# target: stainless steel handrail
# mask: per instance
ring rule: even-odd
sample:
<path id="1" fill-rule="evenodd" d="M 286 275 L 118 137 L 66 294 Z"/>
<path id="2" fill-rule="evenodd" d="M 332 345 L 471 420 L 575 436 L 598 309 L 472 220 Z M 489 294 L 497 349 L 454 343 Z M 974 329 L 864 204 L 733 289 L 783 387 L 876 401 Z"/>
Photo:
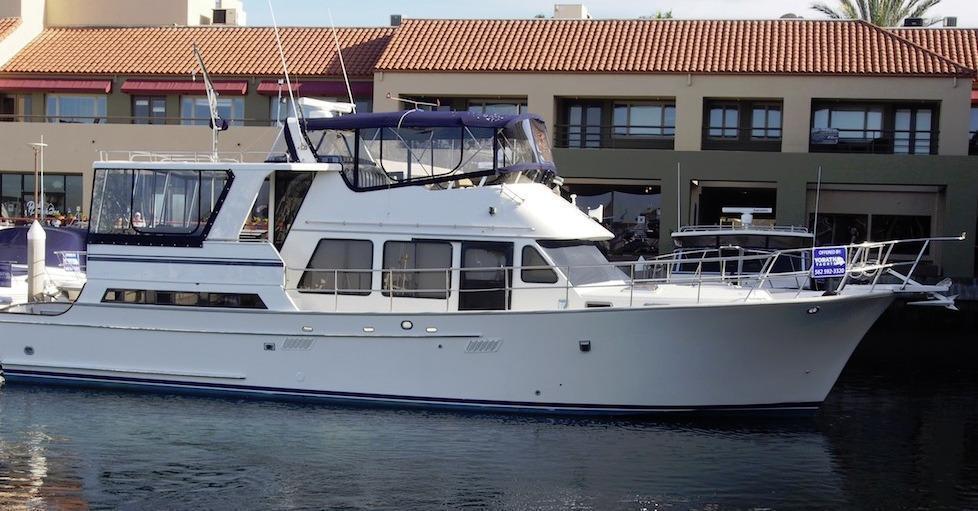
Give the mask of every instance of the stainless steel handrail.
<path id="1" fill-rule="evenodd" d="M 333 286 L 325 289 L 307 288 L 289 288 L 302 292 L 333 294 L 338 297 L 344 294 L 367 294 L 379 292 L 389 297 L 390 310 L 394 310 L 394 298 L 400 293 L 441 293 L 448 309 L 452 293 L 459 294 L 490 291 L 505 291 L 505 304 L 508 309 L 511 304 L 509 294 L 514 291 L 555 290 L 563 289 L 564 298 L 561 302 L 564 308 L 570 307 L 570 290 L 609 288 L 629 291 L 628 304 L 634 306 L 634 291 L 637 286 L 652 286 L 668 284 L 696 286 L 696 303 L 702 303 L 703 285 L 732 285 L 748 290 L 742 301 L 749 301 L 755 292 L 770 284 L 773 278 L 794 278 L 799 296 L 808 282 L 810 271 L 807 267 L 798 271 L 776 272 L 775 267 L 780 259 L 790 257 L 805 257 L 812 252 L 812 248 L 777 250 L 750 255 L 741 247 L 724 247 L 740 249 L 737 256 L 706 257 L 711 252 L 718 252 L 717 248 L 698 251 L 702 257 L 692 259 L 679 257 L 588 265 L 555 266 L 537 265 L 530 266 L 462 267 L 407 269 L 384 268 L 344 269 L 306 268 L 287 267 L 289 271 L 308 273 L 333 273 Z M 846 272 L 835 286 L 834 292 L 841 292 L 851 280 L 860 276 L 871 277 L 870 289 L 875 290 L 883 273 L 888 272 L 900 278 L 901 289 L 906 289 L 925 252 L 932 242 L 965 240 L 963 235 L 955 237 L 924 238 L 878 242 L 867 242 L 845 246 L 847 253 Z M 465 271 L 503 271 L 503 288 L 462 289 L 452 286 L 452 276 Z M 395 274 L 445 273 L 446 288 L 426 288 L 398 289 L 393 284 Z M 616 268 L 629 267 L 629 273 L 621 272 L 622 279 L 595 283 L 575 284 L 570 279 L 571 269 L 606 268 L 610 266 Z M 510 279 L 510 271 L 545 270 L 560 271 L 564 281 L 548 285 L 517 284 Z M 914 261 L 889 262 L 894 246 L 909 243 L 923 243 Z M 370 288 L 347 289 L 338 287 L 340 274 L 363 274 L 370 273 Z M 761 261 L 760 272 L 747 274 L 741 272 L 727 273 L 726 264 L 735 260 L 742 271 L 744 261 Z M 672 270 L 677 264 L 696 264 L 696 271 L 691 274 L 678 273 Z M 720 263 L 720 273 L 715 275 L 702 271 L 706 263 Z M 382 285 L 379 289 L 373 287 L 373 274 L 380 272 Z M 911 266 L 906 275 L 898 274 L 894 269 L 900 266 Z M 636 278 L 637 274 L 653 275 L 649 278 Z"/>

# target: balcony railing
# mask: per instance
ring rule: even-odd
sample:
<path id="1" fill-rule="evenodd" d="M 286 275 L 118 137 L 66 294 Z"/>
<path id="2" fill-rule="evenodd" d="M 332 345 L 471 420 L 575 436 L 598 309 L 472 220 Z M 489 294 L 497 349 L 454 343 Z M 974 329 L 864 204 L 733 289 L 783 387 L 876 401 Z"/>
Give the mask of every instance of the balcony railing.
<path id="1" fill-rule="evenodd" d="M 822 130 L 817 133 L 813 131 L 810 138 L 810 152 L 847 153 L 887 154 L 937 154 L 939 132 L 935 130 L 928 131 L 922 130 Z"/>
<path id="2" fill-rule="evenodd" d="M 0 122 L 30 122 L 64 124 L 130 124 L 153 125 L 200 125 L 207 126 L 210 121 L 210 117 L 183 117 L 179 116 L 157 117 L 131 116 L 82 116 L 11 114 L 0 114 Z M 252 126 L 265 127 L 277 125 L 275 121 L 265 118 L 237 117 L 224 119 L 232 126 Z"/>
<path id="3" fill-rule="evenodd" d="M 674 149 L 675 126 L 627 125 L 593 125 L 571 124 L 555 124 L 554 129 L 555 147 L 562 148 L 579 148 Z"/>
<path id="4" fill-rule="evenodd" d="M 765 151 L 776 152 L 781 150 L 782 128 L 724 127 L 718 127 L 704 126 L 702 133 L 702 150 L 730 150 L 753 151 Z"/>

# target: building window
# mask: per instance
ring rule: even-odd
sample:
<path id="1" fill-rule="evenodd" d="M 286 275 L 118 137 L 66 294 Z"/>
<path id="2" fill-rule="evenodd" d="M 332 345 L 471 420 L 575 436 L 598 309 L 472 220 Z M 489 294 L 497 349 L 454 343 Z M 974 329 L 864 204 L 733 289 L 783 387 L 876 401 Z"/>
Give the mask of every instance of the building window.
<path id="1" fill-rule="evenodd" d="M 365 296 L 371 293 L 373 258 L 373 242 L 366 240 L 322 239 L 318 244 L 297 287 L 302 292 L 311 292 L 329 294 L 360 295 Z"/>
<path id="2" fill-rule="evenodd" d="M 164 124 L 166 116 L 166 96 L 136 96 L 132 98 L 133 119 L 133 124 Z"/>
<path id="3" fill-rule="evenodd" d="M 499 100 L 469 99 L 467 107 L 467 111 L 483 114 L 515 115 L 527 112 L 527 106 L 526 101 L 514 100 Z"/>
<path id="4" fill-rule="evenodd" d="M 868 102 L 862 103 L 823 101 L 813 102 L 812 125 L 810 144 L 810 152 L 856 152 L 882 154 L 936 154 L 938 143 L 938 104 L 931 102 Z"/>
<path id="5" fill-rule="evenodd" d="M 121 289 L 107 289 L 102 299 L 102 303 L 118 303 L 138 305 L 153 305 L 222 308 L 263 309 L 267 308 L 260 296 L 255 294 L 173 291 Z"/>
<path id="6" fill-rule="evenodd" d="M 29 94 L 2 94 L 0 97 L 0 121 L 29 121 L 32 114 L 32 96 Z"/>
<path id="7" fill-rule="evenodd" d="M 970 112 L 969 137 L 969 154 L 974 155 L 978 155 L 978 106 L 972 105 Z"/>
<path id="8" fill-rule="evenodd" d="M 184 96 L 181 100 L 181 125 L 209 125 L 211 119 L 208 99 L 204 96 Z M 244 97 L 218 97 L 217 102 L 218 115 L 232 125 L 244 125 Z"/>
<path id="9" fill-rule="evenodd" d="M 557 282 L 558 278 L 556 273 L 549 265 L 540 253 L 535 247 L 527 245 L 522 249 L 521 278 L 524 283 L 532 283 L 553 284 Z"/>
<path id="10" fill-rule="evenodd" d="M 751 127 L 751 140 L 781 140 L 782 126 L 782 113 L 780 104 L 754 104 L 752 108 Z"/>
<path id="11" fill-rule="evenodd" d="M 49 122 L 91 124 L 104 122 L 106 115 L 106 96 L 102 95 L 49 94 L 46 99 L 46 115 Z"/>
<path id="12" fill-rule="evenodd" d="M 654 103 L 615 103 L 613 113 L 613 134 L 617 137 L 675 137 L 676 109 L 674 103 L 656 102 Z"/>
<path id="13" fill-rule="evenodd" d="M 383 279 L 384 296 L 390 296 L 392 291 L 395 297 L 447 299 L 450 285 L 450 271 L 446 271 L 452 266 L 452 246 L 449 242 L 415 241 L 406 242 L 398 241 L 389 241 L 384 244 Z"/>
<path id="14" fill-rule="evenodd" d="M 674 147 L 676 123 L 676 111 L 675 100 L 671 98 L 653 98 L 637 99 L 603 98 L 586 99 L 569 98 L 557 100 L 557 121 L 554 127 L 555 147 L 580 148 L 670 149 Z"/>
<path id="15" fill-rule="evenodd" d="M 893 153 L 898 154 L 933 154 L 932 145 L 932 131 L 933 111 L 929 108 L 900 108 L 895 111 L 893 140 L 894 140 Z"/>
<path id="16" fill-rule="evenodd" d="M 704 104 L 703 149 L 724 150 L 780 151 L 782 131 L 782 105 L 780 101 L 762 100 L 729 100 L 707 99 Z"/>
<path id="17" fill-rule="evenodd" d="M 83 180 L 82 175 L 44 174 L 44 215 L 52 221 L 56 219 L 64 226 L 82 218 Z M 4 173 L 0 175 L 0 217 L 11 219 L 24 219 L 33 218 L 35 210 L 34 195 L 34 174 Z"/>
<path id="18" fill-rule="evenodd" d="M 739 110 L 737 104 L 712 104 L 709 109 L 708 137 L 712 138 L 729 139 L 734 140 L 738 138 Z"/>
<path id="19" fill-rule="evenodd" d="M 816 109 L 813 118 L 813 129 L 818 130 L 835 130 L 839 141 L 846 141 L 867 142 L 882 138 L 883 110 L 882 106 L 870 106 L 828 107 Z"/>

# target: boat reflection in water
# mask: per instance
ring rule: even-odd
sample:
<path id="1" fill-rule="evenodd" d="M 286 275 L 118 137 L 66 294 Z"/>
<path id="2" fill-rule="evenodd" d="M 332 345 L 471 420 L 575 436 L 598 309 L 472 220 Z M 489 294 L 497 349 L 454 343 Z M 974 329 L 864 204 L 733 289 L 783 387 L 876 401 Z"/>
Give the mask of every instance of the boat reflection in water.
<path id="1" fill-rule="evenodd" d="M 666 509 L 777 508 L 889 509 L 917 507 L 963 509 L 978 508 L 978 413 L 973 396 L 978 395 L 978 344 L 973 342 L 975 312 L 953 315 L 937 310 L 904 307 L 890 314 L 872 330 L 815 418 L 755 418 L 681 417 L 651 421 L 602 420 L 379 409 L 83 390 L 38 386 L 10 386 L 0 389 L 0 474 L 4 475 L 0 508 L 30 507 L 32 502 L 52 508 L 206 509 L 337 508 L 457 509 L 464 506 L 493 509 Z M 32 451 L 46 459 L 46 475 L 29 484 Z M 954 321 L 964 325 L 956 330 L 945 327 Z M 12 492 L 10 479 L 19 480 Z"/>
<path id="2" fill-rule="evenodd" d="M 64 510 L 85 510 L 90 508 L 82 493 L 82 484 L 73 467 L 64 463 L 65 460 L 49 460 L 47 449 L 53 439 L 39 428 L 27 431 L 8 439 L 7 435 L 0 436 L 0 509 L 9 510 L 57 509 Z"/>

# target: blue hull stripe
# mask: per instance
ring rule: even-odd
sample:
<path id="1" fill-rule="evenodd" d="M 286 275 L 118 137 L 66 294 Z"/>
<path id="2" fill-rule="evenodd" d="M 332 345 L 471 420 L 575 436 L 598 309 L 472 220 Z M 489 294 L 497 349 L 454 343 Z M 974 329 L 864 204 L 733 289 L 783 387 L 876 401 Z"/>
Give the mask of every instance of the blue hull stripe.
<path id="1" fill-rule="evenodd" d="M 93 255 L 88 257 L 88 262 L 108 262 L 141 263 L 176 264 L 195 265 L 210 265 L 243 266 L 278 267 L 283 267 L 283 262 L 275 260 L 256 260 L 234 259 L 206 259 L 176 258 L 122 257 L 115 257 L 97 256 Z"/>
<path id="2" fill-rule="evenodd" d="M 286 397 L 312 398 L 342 402 L 366 404 L 384 404 L 418 406 L 428 406 L 440 408 L 492 409 L 515 411 L 629 415 L 662 412 L 731 412 L 783 410 L 788 411 L 812 411 L 820 405 L 816 402 L 759 404 L 753 405 L 680 406 L 609 405 L 584 403 L 546 403 L 515 401 L 503 401 L 393 395 L 240 385 L 210 382 L 191 382 L 174 380 L 139 378 L 12 369 L 4 369 L 4 374 L 10 382 L 36 382 L 83 385 L 87 383 L 188 390 L 194 392 L 205 390 L 223 393 L 229 392 L 271 397 L 277 396 Z"/>

